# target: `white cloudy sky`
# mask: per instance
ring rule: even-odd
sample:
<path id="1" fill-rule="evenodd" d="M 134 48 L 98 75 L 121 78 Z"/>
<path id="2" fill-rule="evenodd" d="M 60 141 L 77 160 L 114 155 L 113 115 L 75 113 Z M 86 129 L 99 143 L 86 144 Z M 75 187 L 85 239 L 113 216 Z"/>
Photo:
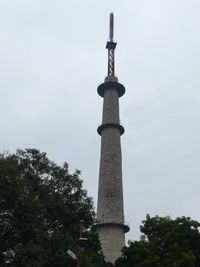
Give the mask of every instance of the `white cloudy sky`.
<path id="1" fill-rule="evenodd" d="M 108 34 L 108 18 L 110 10 L 115 13 L 115 38 L 118 42 L 116 53 L 116 70 L 118 78 L 126 87 L 126 94 L 120 100 L 122 121 L 126 131 L 122 138 L 124 196 L 126 220 L 132 225 L 127 239 L 139 239 L 139 226 L 147 213 L 154 215 L 189 216 L 200 221 L 199 195 L 200 181 L 200 144 L 199 140 L 200 132 L 199 120 L 200 112 L 200 0 L 103 0 L 99 1 L 91 0 L 53 0 L 0 0 L 0 130 L 1 150 L 8 150 L 14 152 L 16 148 L 34 147 L 46 152 L 51 159 L 60 164 L 65 161 L 69 162 L 71 171 L 81 169 L 85 187 L 96 202 L 100 145 L 100 137 L 96 134 L 96 129 L 101 120 L 102 100 L 96 93 L 96 87 L 105 78 L 107 56 L 105 45 Z"/>

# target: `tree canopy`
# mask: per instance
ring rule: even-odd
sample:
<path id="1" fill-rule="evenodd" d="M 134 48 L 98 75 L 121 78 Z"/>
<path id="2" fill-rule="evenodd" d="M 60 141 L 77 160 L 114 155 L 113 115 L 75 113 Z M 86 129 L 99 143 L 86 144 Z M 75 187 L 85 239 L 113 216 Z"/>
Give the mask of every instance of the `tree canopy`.
<path id="1" fill-rule="evenodd" d="M 162 217 L 156 216 L 151 218 L 148 214 L 140 229 L 143 234 L 140 241 L 129 242 L 129 247 L 125 247 L 123 250 L 123 257 L 119 258 L 116 263 L 115 267 L 185 267 L 200 267 L 200 233 L 198 229 L 200 227 L 200 223 L 185 217 L 178 218 L 174 220 L 169 217 Z"/>
<path id="2" fill-rule="evenodd" d="M 94 218 L 93 203 L 91 198 L 87 196 L 87 192 L 82 187 L 82 183 L 79 170 L 70 175 L 67 163 L 64 163 L 62 167 L 49 160 L 45 154 L 35 149 L 27 149 L 25 150 L 19 150 L 14 154 L 4 153 L 0 154 L 0 266 L 17 267 L 62 267 L 66 266 L 71 267 L 76 266 L 75 262 L 67 253 L 68 249 L 72 251 L 77 255 L 82 257 L 82 267 L 104 266 L 104 262 L 100 250 L 100 246 L 96 234 L 89 230 L 85 235 L 88 239 L 87 246 L 82 250 L 78 244 L 80 227 L 80 221 L 83 221 L 86 229 L 90 228 L 94 222 Z"/>
<path id="3" fill-rule="evenodd" d="M 105 263 L 102 254 L 97 236 L 91 229 L 95 219 L 92 200 L 83 188 L 79 170 L 72 174 L 69 171 L 67 163 L 59 166 L 47 158 L 46 154 L 34 149 L 28 149 L 24 150 L 19 150 L 14 154 L 4 153 L 0 154 L 0 266 L 3 267 L 76 267 L 77 263 L 66 251 L 72 250 L 81 261 L 81 267 L 104 267 L 113 266 Z M 123 256 L 116 261 L 115 267 L 200 267 L 200 233 L 199 231 L 200 223 L 187 217 L 178 218 L 174 220 L 169 217 L 151 217 L 147 215 L 146 219 L 140 227 L 142 234 L 140 241 L 129 242 L 129 246 L 123 248 Z M 83 234 L 88 240 L 86 245 L 82 247 L 79 242 L 80 232 L 80 220 L 88 231 Z"/>

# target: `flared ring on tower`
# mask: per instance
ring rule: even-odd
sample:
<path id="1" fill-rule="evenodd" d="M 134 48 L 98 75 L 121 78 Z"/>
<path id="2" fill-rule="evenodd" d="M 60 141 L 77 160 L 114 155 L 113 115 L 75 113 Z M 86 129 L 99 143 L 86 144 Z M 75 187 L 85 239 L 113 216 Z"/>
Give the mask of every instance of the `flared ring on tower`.
<path id="1" fill-rule="evenodd" d="M 104 222 L 106 223 L 97 223 L 93 225 L 92 229 L 95 230 L 102 227 L 106 227 L 107 225 L 121 227 L 119 228 L 123 228 L 125 234 L 126 233 L 130 231 L 130 226 L 126 224 L 122 224 L 113 222 L 106 222 L 108 223 Z"/>
<path id="2" fill-rule="evenodd" d="M 109 81 L 107 82 L 105 82 L 99 85 L 97 89 L 98 94 L 102 97 L 104 96 L 104 92 L 107 90 L 112 89 L 116 89 L 118 91 L 119 97 L 123 96 L 125 92 L 125 87 L 121 84 L 117 82 L 113 82 Z"/>
<path id="3" fill-rule="evenodd" d="M 120 135 L 124 135 L 123 134 L 125 131 L 123 126 L 117 123 L 104 123 L 100 125 L 97 129 L 98 134 L 101 135 L 103 129 L 110 128 L 116 128 L 120 131 Z"/>

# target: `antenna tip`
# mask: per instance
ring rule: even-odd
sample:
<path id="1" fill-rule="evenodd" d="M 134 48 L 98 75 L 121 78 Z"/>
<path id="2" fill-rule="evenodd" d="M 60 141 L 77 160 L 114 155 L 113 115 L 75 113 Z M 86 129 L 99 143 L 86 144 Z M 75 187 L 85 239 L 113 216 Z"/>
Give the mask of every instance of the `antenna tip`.
<path id="1" fill-rule="evenodd" d="M 113 42 L 114 28 L 114 14 L 112 13 L 110 13 L 110 31 L 109 38 L 110 36 L 110 41 Z"/>

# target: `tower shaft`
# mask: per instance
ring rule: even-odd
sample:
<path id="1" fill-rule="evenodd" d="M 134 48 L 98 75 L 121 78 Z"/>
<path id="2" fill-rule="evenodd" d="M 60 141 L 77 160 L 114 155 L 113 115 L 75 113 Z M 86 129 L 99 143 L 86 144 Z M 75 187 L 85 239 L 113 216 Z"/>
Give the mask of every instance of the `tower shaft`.
<path id="1" fill-rule="evenodd" d="M 105 79 L 105 82 L 98 87 L 98 94 L 103 97 L 103 110 L 102 123 L 97 130 L 101 137 L 101 150 L 99 176 L 98 198 L 97 213 L 97 221 L 96 228 L 100 239 L 101 245 L 106 261 L 114 263 L 117 258 L 121 256 L 121 250 L 125 244 L 125 232 L 129 232 L 129 227 L 124 224 L 123 192 L 122 179 L 122 167 L 121 144 L 121 136 L 124 132 L 124 128 L 120 125 L 119 110 L 119 98 L 125 93 L 125 89 L 123 85 L 119 83 L 117 78 L 114 73 L 114 52 L 116 45 L 113 41 L 113 16 L 111 13 L 110 20 L 110 40 L 107 44 L 108 54 L 108 75 Z"/>

